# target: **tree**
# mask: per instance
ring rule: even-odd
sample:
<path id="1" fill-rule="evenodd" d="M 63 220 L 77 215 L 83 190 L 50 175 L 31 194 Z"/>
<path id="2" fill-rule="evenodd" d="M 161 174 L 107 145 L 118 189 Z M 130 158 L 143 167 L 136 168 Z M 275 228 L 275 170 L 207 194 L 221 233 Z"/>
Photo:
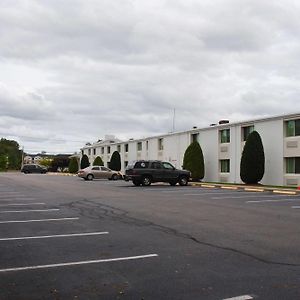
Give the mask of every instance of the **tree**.
<path id="1" fill-rule="evenodd" d="M 109 164 L 109 168 L 116 171 L 120 171 L 121 169 L 121 159 L 120 155 L 118 151 L 114 151 L 111 157 L 110 163 Z"/>
<path id="2" fill-rule="evenodd" d="M 6 155 L 2 154 L 1 156 L 0 154 L 0 171 L 3 171 L 7 169 L 7 159 Z"/>
<path id="3" fill-rule="evenodd" d="M 57 172 L 59 170 L 63 171 L 66 168 L 68 168 L 70 158 L 69 160 L 69 156 L 71 155 L 65 155 L 57 154 L 53 159 L 51 163 L 51 166 L 50 171 L 55 172 Z"/>
<path id="4" fill-rule="evenodd" d="M 192 173 L 191 176 L 194 180 L 200 180 L 204 178 L 205 171 L 204 164 L 204 159 L 202 150 L 200 145 L 197 141 L 193 141 L 187 148 L 184 155 L 183 164 L 183 168 L 190 171 Z"/>
<path id="5" fill-rule="evenodd" d="M 0 156 L 4 156 L 6 159 L 6 164 L 5 169 L 12 169 L 17 170 L 15 169 L 20 169 L 21 165 L 22 156 L 22 152 L 19 148 L 19 144 L 16 141 L 12 140 L 8 140 L 4 138 L 1 138 L 0 143 Z M 2 157 L 2 161 L 4 160 Z"/>
<path id="6" fill-rule="evenodd" d="M 77 173 L 78 171 L 78 162 L 76 158 L 74 157 L 73 156 L 70 160 L 68 168 L 70 173 Z"/>
<path id="7" fill-rule="evenodd" d="M 39 164 L 48 168 L 49 170 L 50 166 L 51 168 L 52 162 L 53 159 L 45 157 L 46 158 L 41 159 L 39 162 Z"/>
<path id="8" fill-rule="evenodd" d="M 97 165 L 98 166 L 104 166 L 104 164 L 100 156 L 97 156 L 93 163 L 93 166 Z"/>
<path id="9" fill-rule="evenodd" d="M 90 164 L 90 163 L 87 155 L 84 154 L 81 159 L 80 168 L 83 169 L 91 165 Z"/>
<path id="10" fill-rule="evenodd" d="M 252 131 L 254 132 L 250 133 L 246 141 L 242 154 L 240 166 L 240 175 L 241 179 L 244 183 L 251 184 L 255 184 L 259 182 L 263 177 L 265 169 L 265 158 L 263 144 L 260 136 L 257 131 Z"/>

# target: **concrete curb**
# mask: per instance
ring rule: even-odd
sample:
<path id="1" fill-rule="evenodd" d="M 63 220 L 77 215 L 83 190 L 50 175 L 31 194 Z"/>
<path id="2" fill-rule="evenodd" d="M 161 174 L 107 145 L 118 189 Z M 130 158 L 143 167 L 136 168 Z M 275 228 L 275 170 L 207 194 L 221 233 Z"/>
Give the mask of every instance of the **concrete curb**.
<path id="1" fill-rule="evenodd" d="M 232 185 L 214 184 L 206 183 L 194 182 L 190 182 L 190 186 L 191 185 L 195 187 L 212 188 L 217 188 L 229 190 L 242 190 L 252 192 L 263 192 L 268 191 L 272 192 L 276 194 L 295 195 L 300 194 L 300 190 L 288 189 L 279 188 L 273 187 L 275 188 L 269 187 L 263 187 L 239 185 Z"/>

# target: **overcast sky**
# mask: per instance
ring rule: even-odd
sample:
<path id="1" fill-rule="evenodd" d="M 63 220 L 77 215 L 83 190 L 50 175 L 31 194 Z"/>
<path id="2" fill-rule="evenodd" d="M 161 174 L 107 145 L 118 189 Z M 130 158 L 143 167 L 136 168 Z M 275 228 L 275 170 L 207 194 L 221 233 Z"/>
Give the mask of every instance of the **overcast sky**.
<path id="1" fill-rule="evenodd" d="M 0 137 L 15 139 L 28 152 L 46 151 L 52 153 L 77 151 L 86 143 L 103 138 L 105 134 L 113 134 L 121 139 L 138 138 L 170 132 L 173 126 L 173 112 L 175 108 L 175 131 L 188 130 L 194 126 L 203 127 L 224 118 L 235 121 L 300 111 L 300 1 L 292 0 L 147 0 L 55 0 L 29 1 L 0 0 Z"/>

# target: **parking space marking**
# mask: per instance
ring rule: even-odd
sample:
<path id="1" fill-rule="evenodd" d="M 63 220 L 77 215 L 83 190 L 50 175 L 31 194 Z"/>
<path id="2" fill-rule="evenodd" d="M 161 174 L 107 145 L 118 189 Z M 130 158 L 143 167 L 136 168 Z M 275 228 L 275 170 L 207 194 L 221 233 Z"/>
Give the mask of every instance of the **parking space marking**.
<path id="1" fill-rule="evenodd" d="M 197 195 L 195 196 L 203 195 L 234 195 L 241 194 L 246 196 L 247 197 L 255 196 L 254 197 L 260 196 L 261 193 L 249 192 L 209 192 L 207 193 L 199 193 L 183 194 L 186 196 L 192 196 Z M 227 197 L 221 196 L 223 197 L 216 197 L 217 200 L 218 198 L 222 199 Z M 226 198 L 232 198 L 231 196 L 229 197 Z M 248 196 L 246 195 L 251 194 Z M 211 198 L 214 199 L 216 199 L 215 198 Z M 271 194 L 270 196 L 272 196 Z M 253 195 L 254 194 L 256 195 Z"/>
<path id="2" fill-rule="evenodd" d="M 54 235 L 36 236 L 19 237 L 7 238 L 0 238 L 0 241 L 9 241 L 20 240 L 39 239 L 55 238 L 68 237 L 75 237 L 88 236 L 105 235 L 110 233 L 108 232 L 91 232 L 89 233 L 78 233 L 68 234 Z"/>
<path id="3" fill-rule="evenodd" d="M 0 269 L 1 273 L 17 271 L 33 270 L 40 269 L 44 269 L 62 267 L 71 266 L 82 265 L 93 264 L 109 262 L 124 261 L 134 260 L 150 258 L 154 257 L 158 257 L 158 254 L 146 254 L 148 255 L 144 255 L 125 257 L 106 259 L 91 260 L 85 261 L 69 262 L 65 263 L 61 263 L 44 265 L 40 265 L 23 267 Z"/>
<path id="4" fill-rule="evenodd" d="M 80 218 L 78 217 L 71 217 L 67 218 L 57 218 L 45 219 L 41 219 L 23 220 L 16 220 L 4 221 L 0 221 L 0 224 L 19 223 L 23 223 L 38 222 L 45 222 L 64 221 L 73 220 L 77 220 Z"/>
<path id="5" fill-rule="evenodd" d="M 300 199 L 295 199 L 296 198 L 292 199 L 272 199 L 264 200 L 260 200 L 246 201 L 246 203 L 258 203 L 273 202 L 282 202 L 291 201 L 295 201 L 300 200 Z"/>
<path id="6" fill-rule="evenodd" d="M 300 206 L 292 206 L 293 209 L 300 209 Z"/>
<path id="7" fill-rule="evenodd" d="M 37 199 L 35 198 L 29 197 L 31 198 L 25 197 L 7 197 L 1 198 L 0 196 L 0 201 L 7 201 L 22 200 L 30 200 L 32 201 Z"/>
<path id="8" fill-rule="evenodd" d="M 28 210 L 12 210 L 4 211 L 0 211 L 0 214 L 7 213 L 19 213 L 34 212 L 45 212 L 54 211 L 58 211 L 61 209 L 32 209 Z"/>
<path id="9" fill-rule="evenodd" d="M 257 197 L 261 198 L 264 197 L 275 198 L 282 197 L 285 195 L 263 195 L 259 194 L 261 195 L 248 195 L 240 196 L 220 197 L 212 197 L 212 199 L 230 199 L 247 198 Z M 292 198 L 292 195 L 291 196 Z"/>
<path id="10" fill-rule="evenodd" d="M 39 205 L 45 205 L 45 203 L 14 203 L 10 204 L 0 204 L 0 207 L 15 206 L 24 206 Z"/>
<path id="11" fill-rule="evenodd" d="M 222 299 L 225 300 L 249 300 L 254 299 L 253 296 L 249 295 L 241 295 L 243 296 L 239 296 L 230 298 Z"/>

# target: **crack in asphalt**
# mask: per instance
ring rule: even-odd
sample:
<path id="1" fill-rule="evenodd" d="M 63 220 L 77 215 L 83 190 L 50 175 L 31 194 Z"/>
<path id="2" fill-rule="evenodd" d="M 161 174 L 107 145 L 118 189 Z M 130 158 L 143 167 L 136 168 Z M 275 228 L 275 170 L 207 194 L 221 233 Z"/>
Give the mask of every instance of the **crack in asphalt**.
<path id="1" fill-rule="evenodd" d="M 187 233 L 180 232 L 176 229 L 154 223 L 154 222 L 143 220 L 134 217 L 128 216 L 129 212 L 121 209 L 98 202 L 100 199 L 91 200 L 93 199 L 84 199 L 65 204 L 61 206 L 63 206 L 75 210 L 82 216 L 94 219 L 103 219 L 105 218 L 116 219 L 120 222 L 128 224 L 137 226 L 144 227 L 148 226 L 167 234 L 171 234 L 178 237 L 188 239 L 198 244 L 213 248 L 232 252 L 236 254 L 242 255 L 263 263 L 267 264 L 284 266 L 293 267 L 300 267 L 300 264 L 297 264 L 268 260 L 243 251 L 229 247 L 222 246 L 215 244 L 202 241 L 191 235 Z"/>

